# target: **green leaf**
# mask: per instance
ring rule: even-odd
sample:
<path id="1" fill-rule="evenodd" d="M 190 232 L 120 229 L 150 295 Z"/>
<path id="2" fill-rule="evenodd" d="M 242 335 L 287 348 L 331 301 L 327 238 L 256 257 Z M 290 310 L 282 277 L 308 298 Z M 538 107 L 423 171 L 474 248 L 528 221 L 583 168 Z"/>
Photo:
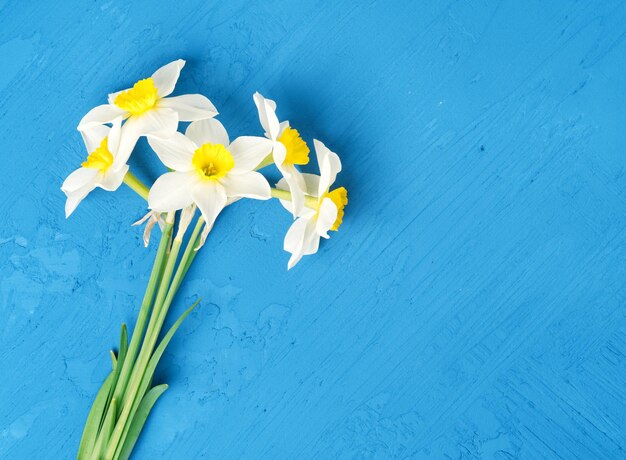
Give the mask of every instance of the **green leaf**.
<path id="1" fill-rule="evenodd" d="M 109 399 L 113 397 L 122 367 L 125 360 L 128 348 L 128 337 L 126 325 L 122 323 L 120 338 L 120 342 L 119 351 L 117 357 L 116 365 L 114 369 L 114 378 L 112 383 L 110 396 Z"/>
<path id="2" fill-rule="evenodd" d="M 132 420 L 123 445 L 119 455 L 117 458 L 124 460 L 128 459 L 133 449 L 151 410 L 154 405 L 163 392 L 168 388 L 168 384 L 161 384 L 149 390 L 141 401 Z"/>
<path id="3" fill-rule="evenodd" d="M 104 454 L 110 437 L 114 427 L 117 413 L 117 402 L 116 398 L 113 398 L 109 407 L 96 442 L 91 458 L 93 460 L 98 460 L 104 458 Z"/>
<path id="4" fill-rule="evenodd" d="M 117 364 L 117 359 L 115 354 L 112 349 L 109 352 L 111 361 L 112 363 L 112 370 L 115 371 Z"/>
<path id="5" fill-rule="evenodd" d="M 112 371 L 105 380 L 98 392 L 88 416 L 82 436 L 77 456 L 77 460 L 84 460 L 90 457 L 94 447 L 98 433 L 101 424 L 113 377 Z"/>
<path id="6" fill-rule="evenodd" d="M 113 458 L 119 458 L 121 450 L 129 431 L 130 427 L 129 421 L 132 421 L 144 394 L 145 394 L 151 382 L 157 365 L 171 339 L 184 320 L 199 303 L 201 299 L 199 299 L 181 315 L 165 335 L 153 354 L 148 363 L 140 383 L 138 391 L 127 421 L 125 425 Z M 110 449 L 107 453 L 111 453 Z"/>
<path id="7" fill-rule="evenodd" d="M 118 359 L 123 360 L 123 359 L 126 355 L 128 348 L 128 336 L 126 324 L 123 323 L 121 328 L 120 343 L 119 351 L 118 355 Z"/>

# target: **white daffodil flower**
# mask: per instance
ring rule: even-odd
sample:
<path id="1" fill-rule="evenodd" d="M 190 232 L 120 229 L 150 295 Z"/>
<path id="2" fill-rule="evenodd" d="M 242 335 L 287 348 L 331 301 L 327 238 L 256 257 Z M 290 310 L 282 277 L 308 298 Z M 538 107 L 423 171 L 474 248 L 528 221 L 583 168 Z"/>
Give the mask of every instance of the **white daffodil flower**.
<path id="1" fill-rule="evenodd" d="M 260 122 L 265 132 L 265 136 L 273 142 L 273 160 L 286 182 L 292 197 L 294 218 L 298 215 L 304 206 L 306 185 L 301 172 L 294 166 L 308 164 L 310 150 L 300 136 L 299 132 L 290 126 L 288 121 L 280 122 L 276 115 L 276 103 L 272 100 L 264 98 L 260 93 L 256 92 L 253 97 L 258 110 Z"/>
<path id="2" fill-rule="evenodd" d="M 296 265 L 304 255 L 310 255 L 316 253 L 319 247 L 320 237 L 329 238 L 328 230 L 337 231 L 342 222 L 344 214 L 344 209 L 348 202 L 346 189 L 342 187 L 329 191 L 342 167 L 338 155 L 331 151 L 321 141 L 313 140 L 320 169 L 320 175 L 308 174 L 302 174 L 306 187 L 305 205 L 289 229 L 284 240 L 284 250 L 292 254 L 288 263 L 288 270 Z M 292 201 L 281 199 L 281 203 L 288 211 L 293 212 L 293 205 Z M 276 185 L 279 190 L 288 190 L 288 183 L 284 178 Z"/>
<path id="3" fill-rule="evenodd" d="M 121 141 L 121 117 L 113 120 L 113 127 L 99 125 L 81 133 L 88 152 L 88 157 L 81 165 L 82 167 L 71 173 L 63 183 L 61 189 L 67 196 L 65 209 L 66 217 L 70 216 L 79 204 L 94 188 L 99 187 L 108 191 L 114 191 L 121 185 L 129 167 L 126 163 L 126 159 L 118 153 Z"/>
<path id="4" fill-rule="evenodd" d="M 208 98 L 199 94 L 191 94 L 172 97 L 168 97 L 173 91 L 185 62 L 179 59 L 168 64 L 157 70 L 151 77 L 138 81 L 132 88 L 108 95 L 108 103 L 94 108 L 85 115 L 79 124 L 78 130 L 83 131 L 98 125 L 106 124 L 119 117 L 126 119 L 123 128 L 124 134 L 120 152 L 128 158 L 140 136 L 149 134 L 167 136 L 176 131 L 179 121 L 194 121 L 211 118 L 219 114 Z"/>
<path id="5" fill-rule="evenodd" d="M 206 224 L 201 241 L 201 246 L 213 225 L 215 219 L 228 202 L 243 197 L 266 200 L 271 197 L 269 184 L 263 175 L 254 170 L 265 157 L 271 153 L 272 142 L 264 138 L 247 136 L 239 137 L 230 143 L 228 135 L 222 124 L 214 119 L 192 122 L 184 134 L 177 132 L 168 138 L 148 137 L 149 144 L 165 165 L 174 171 L 163 174 L 158 178 L 150 190 L 148 199 L 150 209 L 159 212 L 172 211 L 185 208 L 195 203 L 201 212 Z"/>

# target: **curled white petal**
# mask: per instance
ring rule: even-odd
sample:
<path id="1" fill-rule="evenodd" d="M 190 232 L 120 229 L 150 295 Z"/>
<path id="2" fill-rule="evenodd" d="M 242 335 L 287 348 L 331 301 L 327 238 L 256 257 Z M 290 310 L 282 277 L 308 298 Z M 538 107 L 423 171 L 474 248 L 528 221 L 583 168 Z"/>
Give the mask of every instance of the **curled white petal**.
<path id="1" fill-rule="evenodd" d="M 103 125 L 96 125 L 82 131 L 81 130 L 81 135 L 85 144 L 86 149 L 88 153 L 95 151 L 100 145 L 103 139 L 108 136 L 111 129 L 109 126 Z"/>
<path id="2" fill-rule="evenodd" d="M 280 121 L 278 135 L 277 137 L 279 137 L 283 134 L 284 130 L 290 126 L 290 124 L 288 120 L 282 122 L 281 123 Z"/>
<path id="3" fill-rule="evenodd" d="M 224 187 L 218 183 L 210 182 L 202 182 L 197 184 L 192 191 L 193 199 L 200 210 L 205 221 L 205 227 L 202 233 L 200 244 L 194 249 L 198 250 L 204 243 L 217 217 L 227 203 L 227 196 Z"/>
<path id="4" fill-rule="evenodd" d="M 169 63 L 158 69 L 151 77 L 157 90 L 158 97 L 161 98 L 165 97 L 172 93 L 179 77 L 181 69 L 185 66 L 185 60 L 179 59 Z"/>
<path id="5" fill-rule="evenodd" d="M 161 99 L 158 103 L 160 107 L 169 108 L 177 112 L 180 121 L 187 122 L 208 119 L 216 116 L 218 113 L 215 107 L 208 98 L 199 94 L 189 94 Z"/>
<path id="6" fill-rule="evenodd" d="M 337 218 L 338 211 L 337 207 L 330 198 L 324 198 L 321 203 L 319 208 L 318 215 L 316 221 L 316 232 L 321 236 L 325 238 L 329 238 L 328 232 L 332 227 Z"/>
<path id="7" fill-rule="evenodd" d="M 193 122 L 188 126 L 185 134 L 189 138 L 199 147 L 206 143 L 217 144 L 221 144 L 225 146 L 229 146 L 229 137 L 225 128 L 217 119 L 207 119 L 205 120 L 197 121 Z"/>
<path id="8" fill-rule="evenodd" d="M 279 171 L 281 172 L 288 186 L 288 188 L 291 194 L 292 210 L 294 218 L 298 216 L 304 208 L 306 184 L 301 172 L 299 171 L 292 165 L 285 164 L 285 165 L 278 166 Z"/>
<path id="9" fill-rule="evenodd" d="M 277 141 L 273 141 L 273 146 L 272 153 L 274 162 L 278 168 L 284 164 L 287 154 L 286 147 L 282 143 Z"/>
<path id="10" fill-rule="evenodd" d="M 196 207 L 195 203 L 183 209 L 180 215 L 176 237 L 182 239 L 194 216 L 195 215 Z"/>
<path id="11" fill-rule="evenodd" d="M 305 237 L 305 233 L 309 220 L 300 218 L 295 220 L 290 227 L 287 232 L 284 239 L 284 250 L 292 254 L 288 264 L 288 269 L 290 269 L 303 257 L 302 250 L 303 241 Z"/>
<path id="12" fill-rule="evenodd" d="M 319 245 L 319 236 L 315 230 L 315 223 L 314 219 L 298 218 L 291 226 L 285 236 L 284 245 L 284 249 L 292 254 L 288 263 L 288 270 L 294 267 L 304 255 L 309 255 L 317 252 Z"/>
<path id="13" fill-rule="evenodd" d="M 150 211 L 144 216 L 139 220 L 133 223 L 132 226 L 140 225 L 147 221 L 146 225 L 144 229 L 143 238 L 144 245 L 146 248 L 149 244 L 151 233 L 154 226 L 158 223 L 160 228 L 163 229 L 164 221 L 160 212 Z"/>
<path id="14" fill-rule="evenodd" d="M 328 149 L 323 143 L 315 139 L 314 140 L 314 144 L 316 152 L 318 163 L 320 170 L 320 180 L 318 188 L 318 196 L 324 195 L 335 181 L 337 174 L 341 171 L 342 167 L 341 162 L 337 154 Z"/>
<path id="15" fill-rule="evenodd" d="M 256 106 L 258 111 L 260 122 L 265 132 L 266 137 L 275 141 L 279 137 L 280 125 L 278 119 L 275 113 L 276 107 L 276 103 L 272 100 L 264 98 L 260 93 L 256 92 L 253 97 Z"/>

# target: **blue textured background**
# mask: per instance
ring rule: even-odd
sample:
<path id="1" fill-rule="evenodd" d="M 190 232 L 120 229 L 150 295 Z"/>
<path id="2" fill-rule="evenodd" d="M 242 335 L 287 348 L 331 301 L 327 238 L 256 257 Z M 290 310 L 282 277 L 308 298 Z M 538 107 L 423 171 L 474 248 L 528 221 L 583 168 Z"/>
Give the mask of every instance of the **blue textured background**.
<path id="1" fill-rule="evenodd" d="M 242 202 L 223 213 L 177 301 L 178 313 L 199 294 L 205 299 L 171 344 L 156 379 L 171 384 L 152 415 L 137 450 L 137 458 L 624 458 L 626 414 L 625 212 L 626 6 L 623 2 L 407 2 L 230 2 L 178 1 L 164 8 L 155 2 L 34 2 L 0 0 L 0 306 L 0 458 L 16 459 L 73 457 L 90 404 L 109 367 L 108 349 L 116 344 L 121 321 L 133 324 L 156 247 L 142 248 L 140 229 L 128 225 L 145 213 L 141 203 L 125 186 L 114 194 L 94 192 L 66 222 L 60 182 L 86 156 L 75 125 L 91 107 L 176 57 L 188 60 L 176 92 L 202 92 L 213 100 L 231 134 L 262 134 L 251 95 L 256 89 L 279 102 L 279 115 L 292 121 L 308 140 L 317 136 L 342 156 L 345 168 L 338 181 L 351 192 L 344 225 L 321 250 L 288 273 L 281 241 L 291 218 L 276 202 Z M 143 141 L 131 164 L 145 180 L 153 180 L 160 172 Z"/>

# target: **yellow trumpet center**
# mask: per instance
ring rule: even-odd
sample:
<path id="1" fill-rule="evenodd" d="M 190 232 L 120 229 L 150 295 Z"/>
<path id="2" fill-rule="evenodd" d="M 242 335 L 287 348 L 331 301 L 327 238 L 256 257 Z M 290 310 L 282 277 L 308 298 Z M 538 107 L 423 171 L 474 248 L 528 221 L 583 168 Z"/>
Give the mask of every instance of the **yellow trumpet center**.
<path id="1" fill-rule="evenodd" d="M 232 155 L 223 144 L 216 144 L 206 143 L 196 150 L 192 158 L 192 164 L 203 179 L 217 180 L 225 176 L 235 165 Z"/>
<path id="2" fill-rule="evenodd" d="M 287 127 L 278 139 L 286 148 L 286 154 L 285 163 L 290 164 L 304 165 L 309 163 L 309 154 L 310 150 L 302 138 L 297 130 L 290 127 Z"/>
<path id="3" fill-rule="evenodd" d="M 120 108 L 134 115 L 140 115 L 154 107 L 157 100 L 157 89 L 152 78 L 148 78 L 139 81 L 130 89 L 122 92 L 115 97 L 114 104 Z"/>
<path id="4" fill-rule="evenodd" d="M 344 209 L 348 202 L 347 191 L 345 187 L 340 187 L 336 189 L 323 195 L 320 204 L 324 198 L 328 198 L 336 205 L 337 209 L 337 217 L 331 228 L 332 231 L 337 231 L 342 223 L 344 215 Z"/>
<path id="5" fill-rule="evenodd" d="M 87 168 L 91 168 L 98 169 L 102 172 L 106 172 L 113 163 L 114 159 L 113 155 L 108 149 L 108 137 L 105 137 L 102 141 L 100 145 L 92 152 L 88 155 L 87 160 L 82 163 L 81 166 Z"/>

